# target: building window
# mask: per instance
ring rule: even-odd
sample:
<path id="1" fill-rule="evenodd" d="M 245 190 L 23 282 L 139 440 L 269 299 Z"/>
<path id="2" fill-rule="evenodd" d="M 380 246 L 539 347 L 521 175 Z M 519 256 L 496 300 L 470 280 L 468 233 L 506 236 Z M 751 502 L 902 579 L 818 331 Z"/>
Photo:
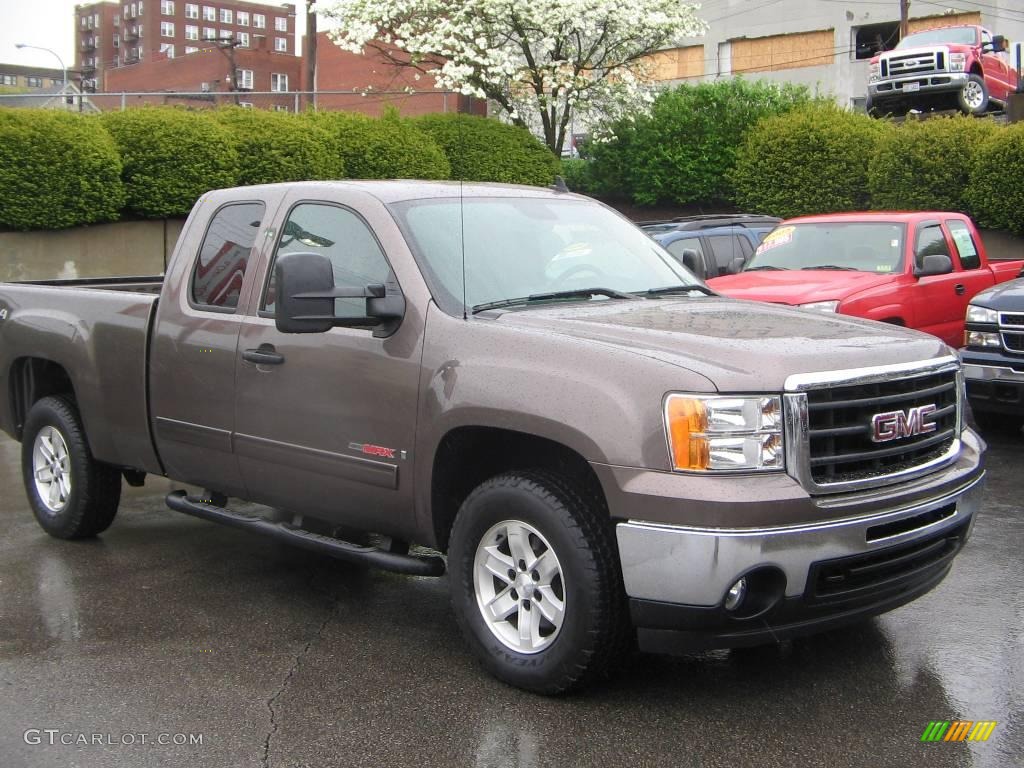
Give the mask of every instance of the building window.
<path id="1" fill-rule="evenodd" d="M 280 92 L 284 92 L 288 91 L 288 75 L 286 74 L 272 73 L 271 78 L 271 91 Z"/>
<path id="2" fill-rule="evenodd" d="M 17 86 L 17 79 L 15 75 L 0 74 L 0 85 L 7 86 Z"/>
<path id="3" fill-rule="evenodd" d="M 858 60 L 869 59 L 875 55 L 884 51 L 892 50 L 899 41 L 899 22 L 894 21 L 884 23 L 870 24 L 859 27 L 855 27 L 851 30 L 854 36 L 854 58 Z"/>
<path id="4" fill-rule="evenodd" d="M 175 32 L 174 23 L 170 22 L 161 22 L 160 28 L 162 37 L 175 37 Z"/>
<path id="5" fill-rule="evenodd" d="M 135 18 L 138 14 L 137 13 L 137 6 L 134 2 L 130 7 L 130 15 Z"/>
<path id="6" fill-rule="evenodd" d="M 113 25 L 115 26 L 119 26 L 120 24 L 120 18 L 121 18 L 119 14 L 115 14 L 113 17 Z"/>
<path id="7" fill-rule="evenodd" d="M 194 25 L 185 25 L 185 40 L 199 40 L 199 30 L 198 26 Z"/>
<path id="8" fill-rule="evenodd" d="M 50 81 L 51 86 L 62 86 L 63 84 L 62 80 L 57 79 L 53 77 Z"/>
<path id="9" fill-rule="evenodd" d="M 249 26 L 250 22 L 250 16 L 249 12 L 238 11 L 236 17 L 236 24 L 243 26 Z"/>
<path id="10" fill-rule="evenodd" d="M 219 40 L 229 42 L 233 40 L 234 36 L 231 30 L 220 29 L 219 34 Z"/>
<path id="11" fill-rule="evenodd" d="M 174 16 L 175 12 L 175 3 L 171 0 L 161 0 L 161 14 L 168 16 Z"/>
<path id="12" fill-rule="evenodd" d="M 199 8 L 198 4 L 186 3 L 185 6 L 185 17 L 189 19 L 199 19 Z"/>
<path id="13" fill-rule="evenodd" d="M 115 34 L 113 38 L 113 47 L 115 48 L 119 48 L 120 44 L 120 36 Z"/>
<path id="14" fill-rule="evenodd" d="M 208 21 L 216 21 L 216 9 L 212 7 L 203 6 L 203 20 Z"/>
<path id="15" fill-rule="evenodd" d="M 275 17 L 275 31 L 287 32 L 288 28 L 287 18 L 283 17 Z"/>
<path id="16" fill-rule="evenodd" d="M 27 87 L 34 88 L 38 88 L 42 86 L 42 78 L 40 77 L 26 76 L 26 83 Z"/>
<path id="17" fill-rule="evenodd" d="M 254 104 L 251 102 L 240 101 L 239 103 L 238 101 L 238 106 L 242 108 L 250 109 L 254 108 Z"/>
<path id="18" fill-rule="evenodd" d="M 167 44 L 165 43 L 160 45 L 160 53 L 165 54 L 168 59 L 175 59 L 175 46 L 172 44 Z"/>
<path id="19" fill-rule="evenodd" d="M 248 48 L 250 44 L 250 37 L 249 33 L 239 31 L 237 35 L 238 46 Z"/>
<path id="20" fill-rule="evenodd" d="M 185 56 L 190 54 L 195 53 L 200 49 L 194 46 L 185 46 L 184 50 Z"/>
<path id="21" fill-rule="evenodd" d="M 202 40 L 212 41 L 216 40 L 217 36 L 216 29 L 208 27 L 204 27 Z"/>
<path id="22" fill-rule="evenodd" d="M 236 72 L 236 87 L 242 89 L 253 90 L 253 71 L 248 69 L 238 69 Z"/>
<path id="23" fill-rule="evenodd" d="M 94 27 L 99 28 L 100 26 L 100 17 L 98 13 L 93 15 L 93 23 Z"/>
<path id="24" fill-rule="evenodd" d="M 253 14 L 253 26 L 256 28 L 265 28 L 266 24 L 265 19 L 265 15 L 261 14 Z"/>
<path id="25" fill-rule="evenodd" d="M 286 38 L 277 37 L 275 40 L 275 51 L 280 52 L 288 52 L 288 42 Z"/>
<path id="26" fill-rule="evenodd" d="M 233 20 L 233 13 L 231 9 L 220 9 L 220 23 L 231 24 Z"/>
<path id="27" fill-rule="evenodd" d="M 272 109 L 277 112 L 289 112 L 289 106 L 280 104 L 275 104 Z"/>

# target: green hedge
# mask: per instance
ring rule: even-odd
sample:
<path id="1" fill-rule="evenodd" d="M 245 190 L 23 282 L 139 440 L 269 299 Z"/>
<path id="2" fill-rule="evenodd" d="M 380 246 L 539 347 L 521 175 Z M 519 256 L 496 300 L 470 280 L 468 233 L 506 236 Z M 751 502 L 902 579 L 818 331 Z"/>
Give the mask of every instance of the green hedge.
<path id="1" fill-rule="evenodd" d="M 735 201 L 743 209 L 784 217 L 815 213 L 862 210 L 869 208 L 868 163 L 877 143 L 886 131 L 896 130 L 890 124 L 859 114 L 820 105 L 761 120 L 748 134 L 738 150 L 736 165 L 731 177 L 735 187 Z"/>
<path id="2" fill-rule="evenodd" d="M 488 181 L 543 186 L 550 185 L 559 170 L 559 161 L 544 144 L 525 129 L 504 123 L 492 118 L 450 113 L 426 115 L 413 119 L 413 123 L 440 146 L 450 164 L 451 178 L 469 181 Z"/>
<path id="3" fill-rule="evenodd" d="M 908 120 L 896 129 L 883 131 L 869 161 L 868 180 L 872 207 L 879 210 L 924 210 L 963 211 L 967 209 L 966 192 L 978 148 L 1001 128 L 992 121 L 960 116 L 952 118 L 937 118 L 925 120 Z"/>
<path id="4" fill-rule="evenodd" d="M 144 107 L 104 114 L 101 120 L 118 145 L 123 163 L 123 178 L 127 192 L 127 209 L 138 216 L 156 218 L 186 215 L 200 196 L 209 190 L 233 186 L 238 179 L 238 159 L 231 131 L 219 124 L 208 112 L 195 112 L 169 107 Z"/>
<path id="5" fill-rule="evenodd" d="M 343 159 L 333 150 L 331 134 L 312 125 L 299 117 L 290 114 L 232 107 L 216 111 L 214 118 L 231 132 L 234 148 L 238 155 L 238 167 L 237 184 L 244 185 L 306 180 L 337 179 L 345 176 Z"/>
<path id="6" fill-rule="evenodd" d="M 377 119 L 358 113 L 332 112 L 317 112 L 304 115 L 306 123 L 329 133 L 333 152 L 341 158 L 348 178 L 361 179 L 447 179 L 450 175 L 450 165 L 440 147 L 429 137 L 416 128 L 412 123 L 393 114 Z"/>
<path id="7" fill-rule="evenodd" d="M 0 226 L 11 229 L 55 229 L 115 220 L 125 200 L 125 191 L 121 181 L 121 163 L 114 143 L 95 118 L 52 110 L 32 109 L 3 109 L 0 116 Z"/>
<path id="8" fill-rule="evenodd" d="M 1016 124 L 995 132 L 977 149 L 966 197 L 975 220 L 983 226 L 1000 229 L 1006 229 L 1018 234 L 1024 234 L 1024 185 L 1021 181 L 1024 177 L 1024 124 Z"/>

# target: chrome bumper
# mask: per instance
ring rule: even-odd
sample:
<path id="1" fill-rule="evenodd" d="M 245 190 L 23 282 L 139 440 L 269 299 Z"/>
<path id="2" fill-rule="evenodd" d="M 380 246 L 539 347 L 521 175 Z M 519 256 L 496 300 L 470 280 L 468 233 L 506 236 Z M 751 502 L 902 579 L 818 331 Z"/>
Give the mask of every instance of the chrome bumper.
<path id="1" fill-rule="evenodd" d="M 1008 383 L 1024 384 L 1024 372 L 1016 371 L 1011 368 L 1002 366 L 994 366 L 965 363 L 962 367 L 964 378 L 968 380 L 994 381 Z"/>
<path id="2" fill-rule="evenodd" d="M 884 80 L 868 84 L 868 93 L 873 98 L 885 98 L 901 96 L 912 93 L 923 93 L 960 90 L 968 78 L 970 73 L 934 72 Z M 919 83 L 919 88 L 914 91 L 904 91 L 905 83 Z"/>
<path id="3" fill-rule="evenodd" d="M 773 566 L 782 571 L 786 578 L 785 597 L 794 597 L 804 594 L 811 564 L 821 561 L 871 552 L 933 534 L 969 521 L 970 527 L 980 506 L 984 472 L 960 488 L 928 501 L 865 517 L 810 524 L 758 529 L 731 529 L 676 526 L 634 521 L 617 524 L 616 530 L 626 593 L 632 598 L 695 606 L 720 606 L 729 587 L 744 574 L 759 566 Z M 868 540 L 868 529 L 930 512 L 955 503 L 955 512 L 939 521 L 895 535 Z"/>

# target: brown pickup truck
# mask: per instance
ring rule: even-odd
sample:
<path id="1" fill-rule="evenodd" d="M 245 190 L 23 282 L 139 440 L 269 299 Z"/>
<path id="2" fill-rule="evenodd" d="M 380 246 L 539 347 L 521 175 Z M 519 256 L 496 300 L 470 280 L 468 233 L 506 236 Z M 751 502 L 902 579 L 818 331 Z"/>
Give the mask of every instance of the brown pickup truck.
<path id="1" fill-rule="evenodd" d="M 110 525 L 118 507 L 122 480 L 136 485 L 153 473 L 205 490 L 169 494 L 171 509 L 281 539 L 332 556 L 420 576 L 450 575 L 453 610 L 470 646 L 492 674 L 528 690 L 552 694 L 592 681 L 636 640 L 642 650 L 661 652 L 773 642 L 876 615 L 911 601 L 939 584 L 969 535 L 981 502 L 983 442 L 964 424 L 961 367 L 946 345 L 932 336 L 868 321 L 718 297 L 641 231 L 604 206 L 576 194 L 522 187 L 411 182 L 328 182 L 259 186 L 211 192 L 194 207 L 162 282 L 0 286 L 0 428 L 21 442 L 25 490 L 40 525 L 58 539 L 97 535 Z"/>

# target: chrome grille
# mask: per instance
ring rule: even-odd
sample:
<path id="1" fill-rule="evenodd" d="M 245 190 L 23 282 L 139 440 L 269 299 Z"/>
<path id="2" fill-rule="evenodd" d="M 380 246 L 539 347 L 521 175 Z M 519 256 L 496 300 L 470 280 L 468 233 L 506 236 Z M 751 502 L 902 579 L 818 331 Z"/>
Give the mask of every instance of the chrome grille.
<path id="1" fill-rule="evenodd" d="M 931 51 L 891 56 L 887 58 L 887 68 L 888 76 L 894 78 L 922 74 L 927 74 L 942 71 L 943 67 L 940 64 L 940 52 Z"/>

